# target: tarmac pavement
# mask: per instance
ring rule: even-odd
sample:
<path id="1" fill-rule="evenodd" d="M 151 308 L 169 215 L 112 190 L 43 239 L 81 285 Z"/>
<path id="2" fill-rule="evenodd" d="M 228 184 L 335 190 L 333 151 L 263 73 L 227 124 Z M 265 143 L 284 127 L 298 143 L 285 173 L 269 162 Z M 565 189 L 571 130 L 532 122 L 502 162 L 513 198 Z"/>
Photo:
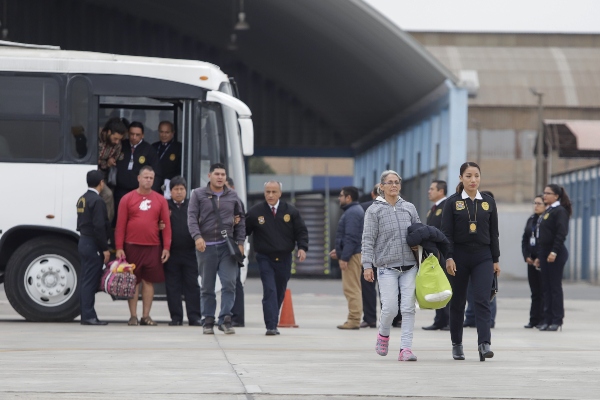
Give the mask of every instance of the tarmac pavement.
<path id="1" fill-rule="evenodd" d="M 200 399 L 376 399 L 600 399 L 600 286 L 565 283 L 566 311 L 564 331 L 542 332 L 522 328 L 528 319 L 529 305 L 527 282 L 501 280 L 496 327 L 492 332 L 494 358 L 479 363 L 475 328 L 466 328 L 464 338 L 466 361 L 453 361 L 449 332 L 421 330 L 422 326 L 431 325 L 434 311 L 417 310 L 413 349 L 418 362 L 397 362 L 401 329 L 392 329 L 389 356 L 381 357 L 374 352 L 376 329 L 341 331 L 334 327 L 344 321 L 347 311 L 340 281 L 294 279 L 290 282 L 297 328 L 280 328 L 281 336 L 266 336 L 262 316 L 260 280 L 252 278 L 246 283 L 246 328 L 236 328 L 236 335 L 202 335 L 200 327 L 170 327 L 166 302 L 155 302 L 151 314 L 160 326 L 127 326 L 128 312 L 126 302 L 113 302 L 107 295 L 97 294 L 97 307 L 99 317 L 110 322 L 107 327 L 82 326 L 78 323 L 28 323 L 14 312 L 0 289 L 0 399 Z"/>

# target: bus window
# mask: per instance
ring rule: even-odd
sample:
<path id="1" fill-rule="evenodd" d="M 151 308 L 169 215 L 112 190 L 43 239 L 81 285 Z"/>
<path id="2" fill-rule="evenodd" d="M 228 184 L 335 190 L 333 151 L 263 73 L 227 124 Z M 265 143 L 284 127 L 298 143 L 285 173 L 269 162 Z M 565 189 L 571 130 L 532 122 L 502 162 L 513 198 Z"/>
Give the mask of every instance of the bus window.
<path id="1" fill-rule="evenodd" d="M 197 114 L 200 118 L 199 124 L 195 124 L 195 129 L 200 128 L 200 141 L 195 140 L 193 146 L 193 154 L 192 159 L 201 161 L 194 167 L 193 180 L 193 187 L 201 187 L 208 184 L 208 174 L 210 169 L 210 165 L 219 162 L 227 165 L 227 154 L 226 137 L 223 125 L 221 107 L 217 104 L 198 104 Z"/>
<path id="2" fill-rule="evenodd" d="M 88 154 L 88 147 L 92 144 L 91 131 L 88 125 L 89 117 L 89 101 L 90 97 L 88 84 L 82 79 L 76 79 L 69 84 L 70 100 L 69 99 L 70 111 L 70 150 L 73 157 L 77 159 L 84 159 Z"/>
<path id="3" fill-rule="evenodd" d="M 0 161 L 21 161 L 41 162 L 56 161 L 61 153 L 60 114 L 60 93 L 58 81 L 50 77 L 8 76 L 0 76 Z"/>

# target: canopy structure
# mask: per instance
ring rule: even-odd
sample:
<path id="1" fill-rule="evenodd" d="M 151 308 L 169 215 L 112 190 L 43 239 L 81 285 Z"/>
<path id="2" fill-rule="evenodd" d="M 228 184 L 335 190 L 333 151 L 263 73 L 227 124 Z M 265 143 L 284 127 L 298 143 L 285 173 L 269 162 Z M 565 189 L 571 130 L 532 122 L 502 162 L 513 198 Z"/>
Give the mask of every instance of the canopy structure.
<path id="1" fill-rule="evenodd" d="M 571 158 L 596 158 L 600 157 L 600 121 L 592 120 L 544 120 L 545 132 L 550 141 L 558 150 L 560 157 Z"/>
<path id="2" fill-rule="evenodd" d="M 255 127 L 255 149 L 257 155 L 329 156 L 352 156 L 369 147 L 391 123 L 405 117 L 409 109 L 449 81 L 456 82 L 456 78 L 407 34 L 361 0 L 249 0 L 243 3 L 248 30 L 234 30 L 241 4 L 238 0 L 127 0 L 8 0 L 6 27 L 8 31 L 7 40 L 59 46 L 68 50 L 84 50 L 124 54 L 193 59 L 211 62 L 219 66 L 237 81 L 241 98 L 253 111 Z"/>

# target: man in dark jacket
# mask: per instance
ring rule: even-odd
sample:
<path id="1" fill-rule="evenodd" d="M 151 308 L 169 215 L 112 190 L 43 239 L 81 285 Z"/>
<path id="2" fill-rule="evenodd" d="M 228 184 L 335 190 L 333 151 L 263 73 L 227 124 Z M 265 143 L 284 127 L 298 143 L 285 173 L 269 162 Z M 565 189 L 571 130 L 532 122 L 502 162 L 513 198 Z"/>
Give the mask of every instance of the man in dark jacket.
<path id="1" fill-rule="evenodd" d="M 152 148 L 151 144 L 143 140 L 144 136 L 144 127 L 142 123 L 135 121 L 129 125 L 128 133 L 129 137 L 122 141 L 122 150 L 119 156 L 116 164 L 117 170 L 117 184 L 114 191 L 115 199 L 115 207 L 117 210 L 122 197 L 130 191 L 135 190 L 139 187 L 138 176 L 142 167 L 148 165 L 153 169 L 155 176 L 152 190 L 159 192 L 162 182 L 161 175 L 156 151 Z"/>
<path id="2" fill-rule="evenodd" d="M 361 274 L 361 286 L 363 310 L 363 320 L 360 325 L 361 328 L 365 328 L 369 327 L 374 328 L 377 326 L 377 293 L 376 282 L 377 280 L 376 269 L 373 269 L 374 275 L 374 280 L 371 282 L 365 280 L 363 274 Z M 371 206 L 378 195 L 377 191 L 380 184 L 376 184 L 368 195 L 370 200 L 360 203 L 361 206 L 365 212 Z M 399 308 L 397 319 L 394 320 L 393 325 L 394 326 L 401 322 L 401 313 Z"/>
<path id="3" fill-rule="evenodd" d="M 263 286 L 263 311 L 266 328 L 266 335 L 275 335 L 279 334 L 277 327 L 279 319 L 279 314 L 284 298 L 288 281 L 291 275 L 292 252 L 297 245 L 298 250 L 297 255 L 299 263 L 304 261 L 308 250 L 308 230 L 297 209 L 292 205 L 280 200 L 282 186 L 280 182 L 270 181 L 264 184 L 265 201 L 253 206 L 246 215 L 246 235 L 254 234 L 254 247 L 259 267 L 260 275 Z"/>
<path id="4" fill-rule="evenodd" d="M 188 229 L 195 242 L 196 248 L 199 252 L 199 266 L 202 279 L 201 294 L 201 304 L 202 314 L 205 319 L 203 334 L 214 334 L 216 302 L 215 286 L 218 273 L 222 286 L 221 293 L 221 309 L 218 318 L 218 327 L 226 334 L 234 334 L 236 330 L 232 329 L 232 308 L 235 301 L 236 279 L 238 272 L 238 263 L 230 253 L 228 245 L 219 228 L 219 217 L 227 236 L 233 237 L 237 243 L 240 251 L 243 255 L 246 230 L 245 225 L 245 218 L 241 211 L 238 195 L 234 190 L 227 188 L 225 184 L 227 175 L 225 165 L 217 163 L 210 166 L 209 183 L 206 187 L 195 189 L 191 196 L 188 211 Z M 234 215 L 240 215 L 240 223 L 234 224 Z"/>
<path id="5" fill-rule="evenodd" d="M 190 326 L 201 326 L 200 299 L 200 287 L 198 281 L 198 266 L 195 251 L 195 243 L 189 232 L 187 221 L 188 208 L 189 202 L 186 198 L 186 180 L 180 176 L 172 177 L 170 190 L 171 198 L 167 203 L 169 207 L 172 233 L 171 252 L 169 260 L 164 264 L 167 301 L 171 319 L 170 326 L 182 325 L 183 319 L 183 309 L 181 299 L 182 293 L 185 297 L 187 318 Z"/>
<path id="6" fill-rule="evenodd" d="M 107 322 L 99 321 L 94 308 L 95 296 L 101 278 L 103 263 L 109 262 L 108 233 L 110 227 L 107 214 L 106 206 L 99 194 L 104 186 L 104 174 L 98 170 L 87 172 L 88 191 L 77 201 L 77 229 L 81 234 L 78 245 L 78 251 L 80 256 L 82 273 L 80 294 L 81 312 L 81 325 L 106 325 Z M 57 284 L 57 292 L 61 288 Z"/>
<path id="7" fill-rule="evenodd" d="M 426 221 L 427 225 L 441 229 L 442 211 L 446 200 L 447 192 L 447 183 L 442 180 L 434 180 L 429 187 L 428 196 L 429 200 L 434 203 L 434 204 L 428 213 Z M 446 307 L 436 310 L 433 324 L 421 329 L 428 330 L 449 330 L 449 302 Z M 440 258 L 440 265 L 445 266 L 445 259 L 444 262 Z"/>
<path id="8" fill-rule="evenodd" d="M 176 176 L 181 175 L 181 166 L 182 144 L 175 139 L 173 124 L 169 121 L 161 121 L 158 127 L 158 131 L 160 140 L 152 144 L 152 146 L 156 151 L 158 156 L 162 180 L 160 183 L 161 189 L 164 184 L 165 187 L 165 197 L 169 198 L 170 186 L 169 182 Z"/>
<path id="9" fill-rule="evenodd" d="M 346 322 L 336 327 L 339 329 L 359 329 L 361 316 L 363 311 L 361 286 L 362 264 L 361 259 L 361 244 L 363 231 L 364 217 L 364 210 L 358 202 L 358 188 L 350 186 L 342 188 L 338 197 L 340 205 L 344 212 L 338 224 L 335 243 L 335 249 L 330 252 L 330 256 L 334 259 L 338 259 L 339 264 L 342 274 L 343 291 L 348 303 L 349 310 Z"/>

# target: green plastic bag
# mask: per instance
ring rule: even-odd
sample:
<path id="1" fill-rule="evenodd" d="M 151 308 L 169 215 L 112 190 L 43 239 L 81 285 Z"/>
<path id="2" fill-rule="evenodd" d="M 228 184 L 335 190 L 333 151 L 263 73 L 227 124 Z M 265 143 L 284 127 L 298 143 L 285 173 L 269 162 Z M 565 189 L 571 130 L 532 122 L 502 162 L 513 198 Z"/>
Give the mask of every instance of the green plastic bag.
<path id="1" fill-rule="evenodd" d="M 441 267 L 437 258 L 432 253 L 420 264 L 416 279 L 416 296 L 420 309 L 439 309 L 445 307 L 452 297 L 452 289 L 447 277 Z M 419 256 L 423 248 L 419 247 Z"/>

